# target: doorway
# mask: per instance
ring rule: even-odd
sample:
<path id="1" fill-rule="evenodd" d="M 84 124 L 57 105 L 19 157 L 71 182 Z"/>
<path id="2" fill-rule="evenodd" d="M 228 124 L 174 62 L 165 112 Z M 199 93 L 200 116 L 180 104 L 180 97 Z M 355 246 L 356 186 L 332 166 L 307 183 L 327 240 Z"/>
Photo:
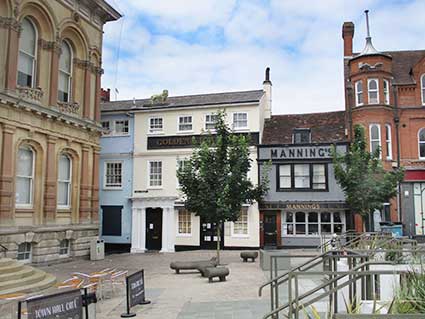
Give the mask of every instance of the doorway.
<path id="1" fill-rule="evenodd" d="M 162 246 L 162 212 L 163 212 L 162 208 L 147 208 L 146 211 L 146 250 L 161 250 Z"/>
<path id="2" fill-rule="evenodd" d="M 266 247 L 270 247 L 271 246 L 276 247 L 277 245 L 277 217 L 275 213 L 271 214 L 264 214 L 263 224 L 264 240 L 264 246 Z"/>

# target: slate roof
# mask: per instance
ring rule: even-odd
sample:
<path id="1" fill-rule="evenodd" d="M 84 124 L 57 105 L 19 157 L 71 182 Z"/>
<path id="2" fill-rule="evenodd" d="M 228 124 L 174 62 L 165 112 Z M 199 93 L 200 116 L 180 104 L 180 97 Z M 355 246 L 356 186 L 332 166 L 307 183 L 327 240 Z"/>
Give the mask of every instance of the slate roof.
<path id="1" fill-rule="evenodd" d="M 265 92 L 262 90 L 252 90 L 250 91 L 227 92 L 221 93 L 216 93 L 168 97 L 165 104 L 150 105 L 150 98 L 140 99 L 136 99 L 133 104 L 133 100 L 115 101 L 101 103 L 101 112 L 122 111 L 144 110 L 153 109 L 162 109 L 184 107 L 213 105 L 247 103 L 258 103 Z"/>
<path id="2" fill-rule="evenodd" d="M 268 145 L 273 144 L 288 144 L 292 143 L 292 138 L 293 130 L 297 128 L 309 128 L 311 131 L 311 143 L 324 143 L 343 142 L 347 140 L 345 134 L 345 111 L 337 111 L 335 112 L 314 113 L 304 114 L 272 115 L 271 119 L 266 119 L 263 133 L 262 144 Z"/>

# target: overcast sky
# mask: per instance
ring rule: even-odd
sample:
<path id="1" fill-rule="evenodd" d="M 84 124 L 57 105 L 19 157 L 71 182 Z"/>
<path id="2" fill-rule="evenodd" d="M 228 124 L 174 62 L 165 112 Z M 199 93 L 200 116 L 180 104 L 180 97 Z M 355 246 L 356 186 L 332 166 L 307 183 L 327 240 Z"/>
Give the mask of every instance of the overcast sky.
<path id="1" fill-rule="evenodd" d="M 261 89 L 266 66 L 270 66 L 273 86 L 273 114 L 318 112 L 343 109 L 343 43 L 340 30 L 344 21 L 353 21 L 355 25 L 354 50 L 361 51 L 364 45 L 365 29 L 364 10 L 369 8 L 371 30 L 374 46 L 379 50 L 400 50 L 425 49 L 425 1 L 390 0 L 188 0 L 107 0 L 125 16 L 118 21 L 106 24 L 104 32 L 103 65 L 105 73 L 102 79 L 103 88 L 119 89 L 118 100 L 149 97 L 168 88 L 170 96 L 216 92 Z M 110 97 L 115 100 L 115 93 Z"/>

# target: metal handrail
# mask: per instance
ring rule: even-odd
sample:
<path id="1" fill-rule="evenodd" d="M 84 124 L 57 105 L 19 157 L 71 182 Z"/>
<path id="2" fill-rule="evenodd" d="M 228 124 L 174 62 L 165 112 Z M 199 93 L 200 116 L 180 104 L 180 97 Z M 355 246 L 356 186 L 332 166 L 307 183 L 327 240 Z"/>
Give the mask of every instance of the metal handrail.
<path id="1" fill-rule="evenodd" d="M 349 230 L 345 232 L 337 237 L 339 240 L 347 238 L 349 235 L 353 236 L 353 235 L 357 237 L 358 236 L 359 236 L 357 232 L 354 230 Z M 317 247 L 317 249 L 321 249 L 320 250 L 324 247 L 331 244 L 334 239 L 335 238 L 331 238 Z"/>

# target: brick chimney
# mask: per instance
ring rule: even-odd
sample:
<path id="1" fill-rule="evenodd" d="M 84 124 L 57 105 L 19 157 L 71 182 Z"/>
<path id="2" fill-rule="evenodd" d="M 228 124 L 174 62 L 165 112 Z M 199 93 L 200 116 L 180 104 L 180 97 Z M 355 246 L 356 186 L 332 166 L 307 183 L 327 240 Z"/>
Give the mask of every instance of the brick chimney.
<path id="1" fill-rule="evenodd" d="M 354 32 L 355 28 L 353 22 L 344 22 L 342 29 L 342 37 L 344 41 L 344 57 L 351 57 L 353 54 L 353 42 Z"/>
<path id="2" fill-rule="evenodd" d="M 101 98 L 101 102 L 109 102 L 110 100 L 110 89 L 104 90 L 102 87 L 101 89 L 101 95 L 100 93 Z"/>

